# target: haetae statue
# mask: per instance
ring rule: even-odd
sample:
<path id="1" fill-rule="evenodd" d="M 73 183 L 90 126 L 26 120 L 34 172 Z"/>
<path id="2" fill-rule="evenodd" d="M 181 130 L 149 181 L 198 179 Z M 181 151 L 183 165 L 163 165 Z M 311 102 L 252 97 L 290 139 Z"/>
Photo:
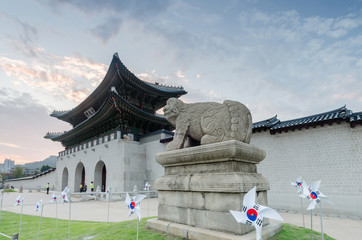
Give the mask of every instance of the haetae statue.
<path id="1" fill-rule="evenodd" d="M 208 102 L 187 104 L 176 98 L 169 98 L 163 110 L 166 118 L 172 125 L 176 127 L 174 138 L 167 146 L 167 151 L 179 149 L 189 146 L 199 145 L 198 143 L 202 145 L 230 140 L 237 140 L 249 144 L 252 131 L 252 118 L 249 109 L 243 104 L 237 101 L 225 100 L 222 104 L 214 102 Z"/>

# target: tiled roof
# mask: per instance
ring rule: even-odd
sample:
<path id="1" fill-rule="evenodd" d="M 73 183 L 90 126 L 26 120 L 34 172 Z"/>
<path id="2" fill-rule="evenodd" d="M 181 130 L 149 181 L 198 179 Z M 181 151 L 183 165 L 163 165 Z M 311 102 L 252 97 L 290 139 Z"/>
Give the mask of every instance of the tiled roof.
<path id="1" fill-rule="evenodd" d="M 323 126 L 325 124 L 339 123 L 343 121 L 349 122 L 353 128 L 357 123 L 362 123 L 362 112 L 354 113 L 350 110 L 343 106 L 343 107 L 327 112 L 317 114 L 301 118 L 284 121 L 281 121 L 275 117 L 262 121 L 253 124 L 253 132 L 269 129 L 271 134 L 279 132 L 297 129 L 313 127 L 319 125 Z"/>
<path id="2" fill-rule="evenodd" d="M 273 117 L 259 122 L 253 123 L 252 129 L 253 127 L 253 132 L 257 131 L 257 130 L 259 131 L 268 129 L 275 125 L 279 123 L 280 121 L 281 120 L 277 119 L 277 115 Z"/>

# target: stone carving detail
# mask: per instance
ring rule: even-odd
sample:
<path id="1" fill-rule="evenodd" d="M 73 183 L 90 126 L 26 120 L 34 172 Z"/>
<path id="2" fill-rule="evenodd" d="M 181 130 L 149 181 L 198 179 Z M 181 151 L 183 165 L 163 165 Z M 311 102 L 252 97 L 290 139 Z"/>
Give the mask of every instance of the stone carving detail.
<path id="1" fill-rule="evenodd" d="M 222 103 L 210 102 L 187 104 L 176 98 L 169 98 L 163 110 L 166 118 L 176 129 L 173 141 L 167 145 L 167 151 L 174 150 L 190 146 L 198 145 L 198 143 L 202 145 L 230 140 L 237 140 L 246 143 L 250 143 L 250 141 L 252 130 L 252 118 L 249 109 L 244 105 L 239 102 L 227 100 Z"/>

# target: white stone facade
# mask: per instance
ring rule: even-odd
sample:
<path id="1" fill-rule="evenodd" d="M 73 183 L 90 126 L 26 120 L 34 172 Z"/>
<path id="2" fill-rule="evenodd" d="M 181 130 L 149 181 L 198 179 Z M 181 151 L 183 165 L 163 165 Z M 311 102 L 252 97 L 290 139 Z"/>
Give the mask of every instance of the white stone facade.
<path id="1" fill-rule="evenodd" d="M 266 150 L 266 157 L 258 166 L 258 171 L 270 181 L 271 190 L 267 192 L 270 207 L 290 210 L 301 211 L 300 201 L 295 188 L 290 182 L 296 181 L 297 177 L 302 176 L 308 184 L 321 179 L 321 185 L 319 190 L 329 198 L 333 203 L 333 205 L 324 202 L 323 209 L 328 213 L 342 216 L 362 218 L 362 127 L 358 126 L 351 128 L 349 123 L 343 122 L 338 124 L 319 126 L 311 128 L 272 134 L 268 131 L 257 132 L 252 135 L 251 144 Z M 306 200 L 304 202 L 305 210 L 310 201 Z"/>
<path id="2" fill-rule="evenodd" d="M 84 179 L 89 191 L 91 182 L 95 182 L 95 189 L 98 185 L 102 188 L 110 186 L 113 192 L 133 191 L 135 184 L 139 190 L 143 190 L 145 183 L 148 182 L 152 185 L 153 181 L 163 175 L 163 168 L 155 162 L 155 158 L 156 154 L 165 150 L 166 144 L 160 143 L 160 139 L 166 134 L 162 131 L 156 132 L 145 137 L 138 141 L 126 140 L 121 138 L 121 132 L 117 131 L 97 140 L 93 140 L 93 147 L 90 143 L 80 145 L 69 150 L 60 153 L 57 162 L 57 177 L 56 181 L 58 190 L 63 189 L 68 185 L 72 192 L 80 191 L 79 187 L 82 180 L 82 169 L 84 166 Z M 102 171 L 104 165 L 105 167 L 105 174 L 102 181 Z M 101 187 L 105 181 L 105 186 Z"/>

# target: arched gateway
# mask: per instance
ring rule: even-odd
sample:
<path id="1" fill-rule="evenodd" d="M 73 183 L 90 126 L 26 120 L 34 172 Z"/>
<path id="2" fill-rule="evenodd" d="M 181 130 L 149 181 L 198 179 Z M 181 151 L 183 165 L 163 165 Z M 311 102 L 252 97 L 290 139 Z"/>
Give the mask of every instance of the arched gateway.
<path id="1" fill-rule="evenodd" d="M 85 169 L 83 163 L 79 162 L 75 170 L 75 176 L 74 187 L 74 191 L 80 191 L 80 184 L 84 185 L 85 181 Z"/>
<path id="2" fill-rule="evenodd" d="M 104 162 L 103 161 L 99 161 L 96 165 L 94 174 L 94 178 L 96 185 L 101 187 L 101 191 L 104 192 L 106 188 L 106 167 Z"/>
<path id="3" fill-rule="evenodd" d="M 64 189 L 67 185 L 68 187 L 68 170 L 66 167 L 63 169 L 62 178 L 62 182 L 61 189 Z"/>

